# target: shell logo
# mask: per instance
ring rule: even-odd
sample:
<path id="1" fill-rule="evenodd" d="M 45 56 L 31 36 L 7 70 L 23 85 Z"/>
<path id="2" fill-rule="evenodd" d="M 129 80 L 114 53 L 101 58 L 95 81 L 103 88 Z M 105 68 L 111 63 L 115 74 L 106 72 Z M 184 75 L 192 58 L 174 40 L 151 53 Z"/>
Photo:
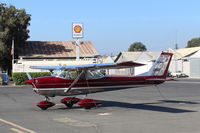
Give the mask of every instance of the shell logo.
<path id="1" fill-rule="evenodd" d="M 82 27 L 80 25 L 76 25 L 75 27 L 74 25 L 74 29 L 75 33 L 80 33 L 82 31 Z"/>

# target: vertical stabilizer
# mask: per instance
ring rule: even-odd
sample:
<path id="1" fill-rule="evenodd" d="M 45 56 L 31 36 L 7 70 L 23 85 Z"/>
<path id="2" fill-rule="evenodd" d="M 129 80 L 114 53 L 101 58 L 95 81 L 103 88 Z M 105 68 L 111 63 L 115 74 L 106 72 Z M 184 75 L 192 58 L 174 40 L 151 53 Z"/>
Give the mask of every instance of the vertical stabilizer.
<path id="1" fill-rule="evenodd" d="M 162 52 L 161 54 L 155 62 L 148 72 L 138 75 L 139 76 L 155 76 L 161 78 L 166 78 L 166 77 L 168 70 L 171 60 L 173 54 L 172 53 Z"/>

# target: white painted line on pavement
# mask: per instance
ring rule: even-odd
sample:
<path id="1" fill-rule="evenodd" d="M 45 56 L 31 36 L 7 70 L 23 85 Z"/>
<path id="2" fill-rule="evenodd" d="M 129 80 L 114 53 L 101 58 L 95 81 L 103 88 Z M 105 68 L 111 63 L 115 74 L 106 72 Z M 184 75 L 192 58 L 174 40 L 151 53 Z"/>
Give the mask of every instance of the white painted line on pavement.
<path id="1" fill-rule="evenodd" d="M 26 133 L 22 131 L 15 128 L 11 128 L 9 129 L 17 133 Z"/>
<path id="2" fill-rule="evenodd" d="M 11 122 L 1 119 L 0 120 L 0 121 L 4 123 L 12 126 L 16 128 L 20 129 L 29 133 L 36 133 L 36 132 L 29 129 L 23 127 Z"/>
<path id="3" fill-rule="evenodd" d="M 110 113 L 98 113 L 98 115 L 103 116 L 107 116 L 112 114 Z"/>

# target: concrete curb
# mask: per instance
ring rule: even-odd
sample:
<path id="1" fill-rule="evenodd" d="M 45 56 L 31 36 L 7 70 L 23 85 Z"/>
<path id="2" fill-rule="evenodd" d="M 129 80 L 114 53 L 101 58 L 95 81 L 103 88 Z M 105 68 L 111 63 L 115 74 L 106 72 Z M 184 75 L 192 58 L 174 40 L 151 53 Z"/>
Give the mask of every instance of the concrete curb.
<path id="1" fill-rule="evenodd" d="M 22 87 L 29 86 L 31 85 L 16 85 L 13 84 L 9 85 L 0 85 L 0 88 L 17 88 Z"/>

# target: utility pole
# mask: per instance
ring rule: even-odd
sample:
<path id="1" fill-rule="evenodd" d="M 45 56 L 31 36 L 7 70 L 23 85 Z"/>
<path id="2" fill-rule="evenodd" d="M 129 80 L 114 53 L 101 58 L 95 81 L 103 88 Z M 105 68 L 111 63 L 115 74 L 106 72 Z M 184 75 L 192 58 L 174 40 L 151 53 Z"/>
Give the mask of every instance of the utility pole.
<path id="1" fill-rule="evenodd" d="M 178 44 L 176 42 L 175 47 L 176 51 L 178 48 Z"/>
<path id="2" fill-rule="evenodd" d="M 178 49 L 177 36 L 178 38 L 178 31 L 176 31 L 176 35 L 175 44 L 175 49 Z"/>
<path id="3" fill-rule="evenodd" d="M 77 61 L 80 60 L 80 43 L 79 39 L 77 39 L 75 44 L 76 48 L 76 59 Z"/>

